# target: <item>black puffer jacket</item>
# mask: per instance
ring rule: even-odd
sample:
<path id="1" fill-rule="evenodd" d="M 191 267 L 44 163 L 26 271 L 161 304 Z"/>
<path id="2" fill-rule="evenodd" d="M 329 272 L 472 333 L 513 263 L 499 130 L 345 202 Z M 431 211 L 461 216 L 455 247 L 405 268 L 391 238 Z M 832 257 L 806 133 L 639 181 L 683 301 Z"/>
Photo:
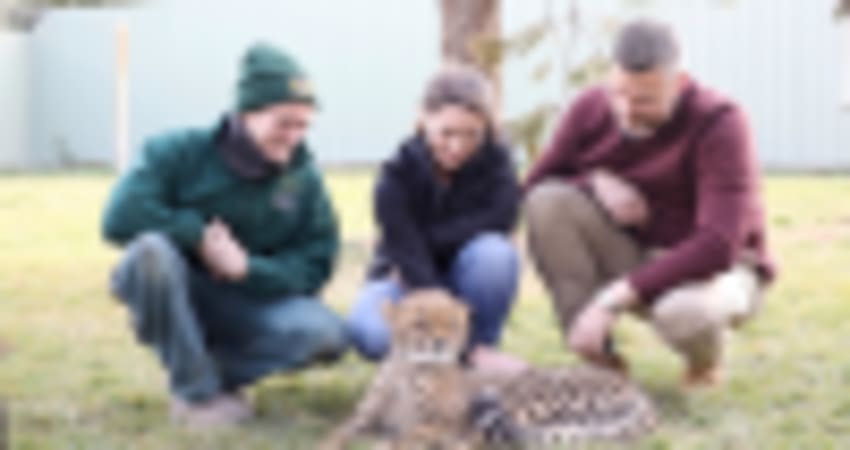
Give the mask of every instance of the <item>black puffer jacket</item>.
<path id="1" fill-rule="evenodd" d="M 473 238 L 485 232 L 509 233 L 516 224 L 520 194 L 516 171 L 508 147 L 494 139 L 487 139 L 479 150 L 452 178 L 450 183 L 444 184 L 438 180 L 429 148 L 422 135 L 416 135 L 403 143 L 397 153 L 383 165 L 375 190 L 375 216 L 381 232 L 381 240 L 369 272 L 370 278 L 381 278 L 396 269 L 409 289 L 441 286 L 445 274 L 459 249 Z"/>

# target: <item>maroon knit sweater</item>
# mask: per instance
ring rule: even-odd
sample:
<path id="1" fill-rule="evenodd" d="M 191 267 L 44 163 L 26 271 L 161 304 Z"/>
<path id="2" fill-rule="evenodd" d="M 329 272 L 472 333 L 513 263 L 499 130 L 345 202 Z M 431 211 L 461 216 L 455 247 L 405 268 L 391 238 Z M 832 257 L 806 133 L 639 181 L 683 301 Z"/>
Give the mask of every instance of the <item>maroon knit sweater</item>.
<path id="1" fill-rule="evenodd" d="M 775 277 L 775 269 L 766 247 L 764 212 L 760 195 L 760 177 L 753 140 L 744 113 L 734 103 L 692 81 L 686 86 L 672 118 L 650 138 L 643 140 L 626 139 L 611 113 L 606 92 L 601 88 L 591 89 L 580 97 L 560 123 L 550 147 L 528 175 L 526 189 L 547 178 L 557 177 L 582 185 L 586 176 L 595 169 L 605 169 L 633 183 L 647 199 L 651 210 L 649 224 L 633 232 L 638 242 L 648 248 L 663 248 L 670 251 L 632 271 L 629 278 L 643 300 L 649 302 L 668 289 L 689 281 L 700 280 L 729 268 L 746 254 L 754 256 L 757 271 L 766 284 Z"/>

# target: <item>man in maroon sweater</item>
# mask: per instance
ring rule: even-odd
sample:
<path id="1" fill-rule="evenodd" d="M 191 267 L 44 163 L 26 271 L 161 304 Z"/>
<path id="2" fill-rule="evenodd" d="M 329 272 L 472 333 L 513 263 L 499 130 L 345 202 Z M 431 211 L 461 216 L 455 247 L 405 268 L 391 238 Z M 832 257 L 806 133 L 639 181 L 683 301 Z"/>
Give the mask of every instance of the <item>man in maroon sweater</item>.
<path id="1" fill-rule="evenodd" d="M 774 269 L 766 250 L 763 209 L 759 191 L 760 177 L 750 128 L 741 109 L 731 101 L 698 84 L 680 69 L 678 44 L 669 26 L 643 19 L 627 24 L 618 36 L 614 51 L 614 66 L 608 82 L 579 96 L 559 126 L 550 147 L 532 170 L 527 181 L 526 211 L 530 246 L 537 268 L 554 299 L 561 324 L 571 347 L 591 363 L 624 367 L 612 344 L 611 331 L 620 313 L 631 310 L 649 321 L 667 343 L 686 360 L 685 382 L 690 385 L 711 384 L 719 379 L 726 331 L 753 315 L 764 289 L 774 276 Z"/>

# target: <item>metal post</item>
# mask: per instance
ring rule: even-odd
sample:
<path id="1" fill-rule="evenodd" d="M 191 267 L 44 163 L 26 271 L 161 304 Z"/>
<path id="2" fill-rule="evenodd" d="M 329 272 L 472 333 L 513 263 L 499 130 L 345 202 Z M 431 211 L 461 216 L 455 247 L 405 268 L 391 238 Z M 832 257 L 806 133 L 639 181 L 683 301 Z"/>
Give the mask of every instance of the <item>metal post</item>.
<path id="1" fill-rule="evenodd" d="M 124 172 L 129 164 L 130 153 L 129 130 L 129 28 L 126 22 L 120 22 L 117 28 L 116 86 L 116 167 L 119 172 Z"/>

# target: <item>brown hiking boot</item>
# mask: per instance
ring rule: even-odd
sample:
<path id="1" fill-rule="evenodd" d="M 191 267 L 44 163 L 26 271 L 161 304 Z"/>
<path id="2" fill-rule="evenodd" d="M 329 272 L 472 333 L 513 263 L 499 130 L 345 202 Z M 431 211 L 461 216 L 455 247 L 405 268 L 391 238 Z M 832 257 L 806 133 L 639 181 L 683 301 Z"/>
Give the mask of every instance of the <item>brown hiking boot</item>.
<path id="1" fill-rule="evenodd" d="M 711 366 L 713 367 L 699 368 L 689 367 L 683 377 L 682 384 L 686 389 L 699 389 L 715 387 L 721 384 L 724 380 L 724 372 L 722 367 L 718 366 Z"/>
<path id="2" fill-rule="evenodd" d="M 605 344 L 604 355 L 591 361 L 595 365 L 604 369 L 618 373 L 624 377 L 628 378 L 630 370 L 628 362 L 620 353 L 616 345 L 613 337 L 609 335 L 606 339 Z"/>
<path id="3" fill-rule="evenodd" d="M 615 372 L 624 377 L 628 378 L 630 371 L 628 361 L 618 353 L 614 352 L 611 352 L 602 357 L 594 359 L 590 362 L 598 367 Z"/>

